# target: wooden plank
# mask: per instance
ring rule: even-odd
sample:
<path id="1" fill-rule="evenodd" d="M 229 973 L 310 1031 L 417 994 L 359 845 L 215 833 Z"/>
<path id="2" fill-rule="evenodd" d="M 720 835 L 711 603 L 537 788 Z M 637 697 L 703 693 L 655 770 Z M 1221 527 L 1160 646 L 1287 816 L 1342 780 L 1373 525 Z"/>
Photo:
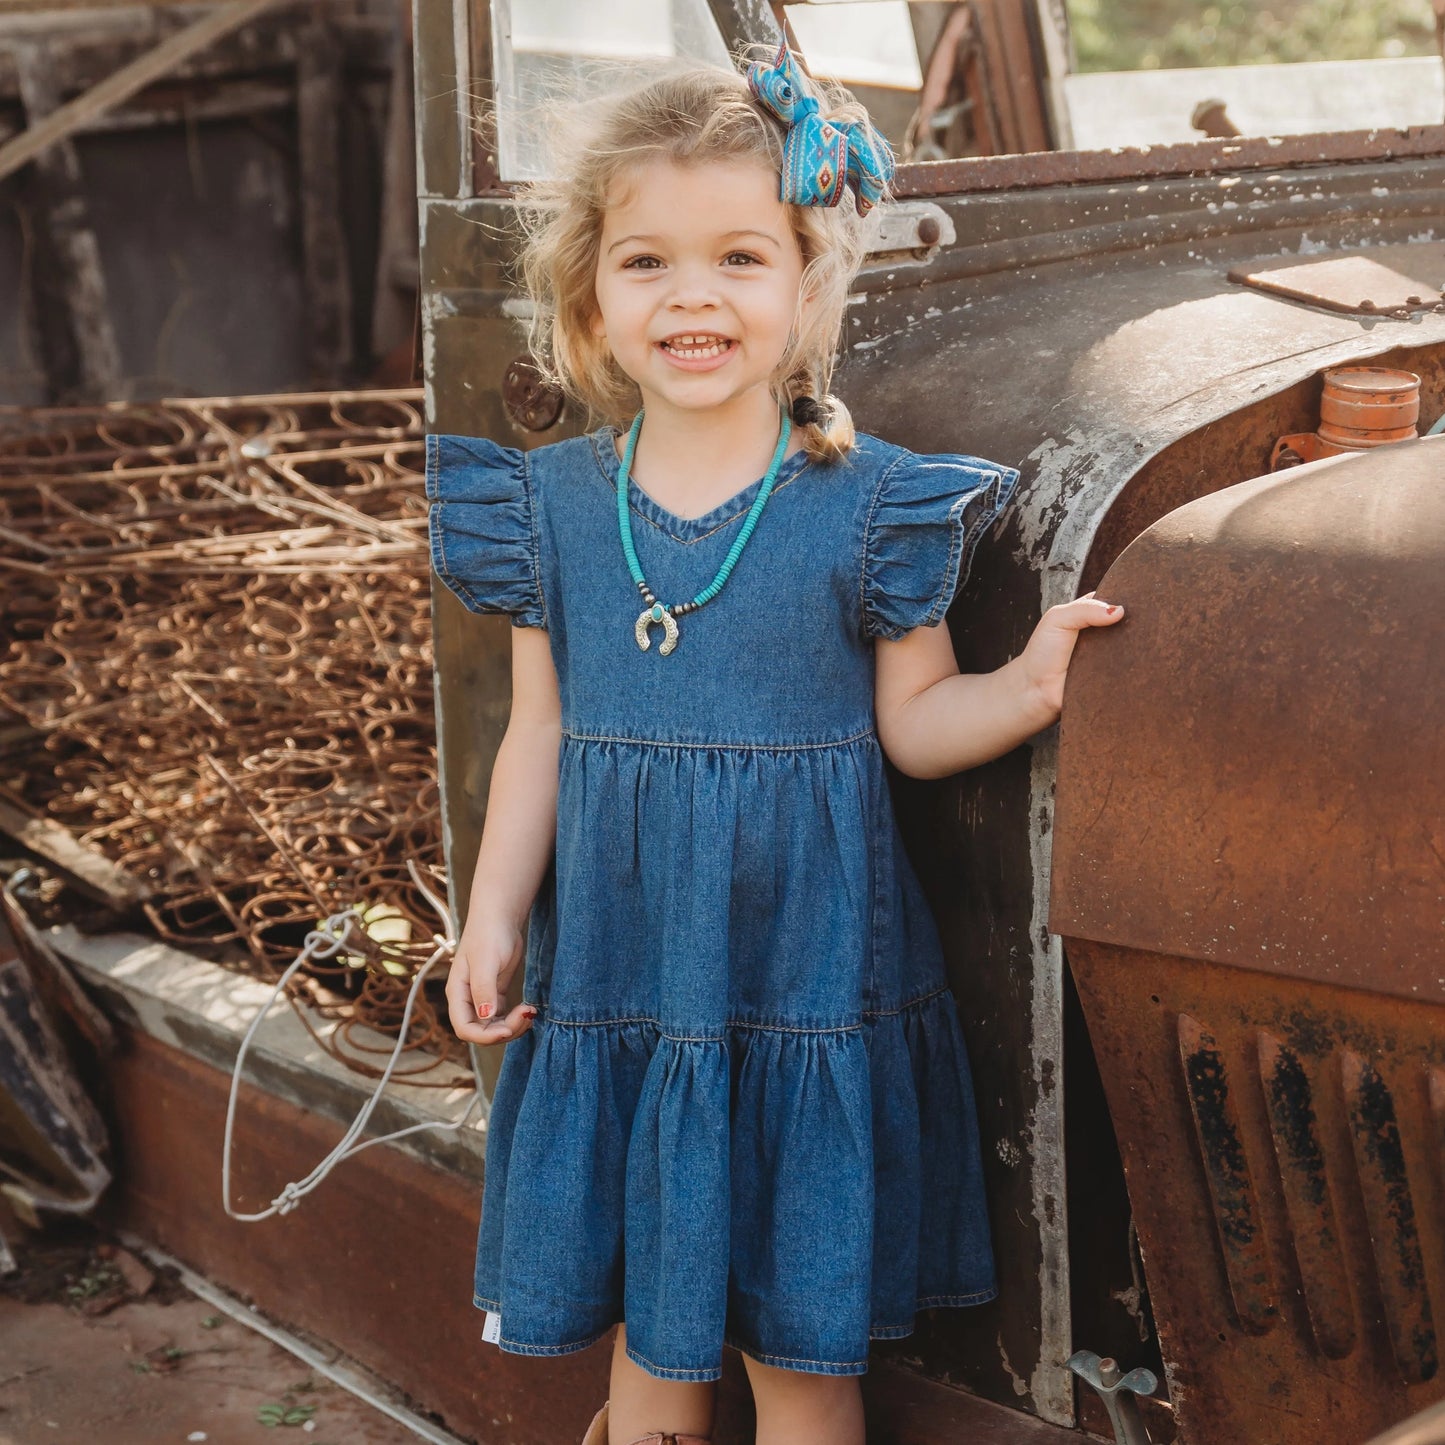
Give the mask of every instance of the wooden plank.
<path id="1" fill-rule="evenodd" d="M 74 132 L 78 126 L 137 93 L 154 80 L 168 73 L 181 61 L 243 25 L 284 0 L 236 0 L 233 4 L 197 20 L 65 105 L 61 105 L 14 140 L 0 147 L 0 181 Z"/>
<path id="2" fill-rule="evenodd" d="M 149 891 L 136 879 L 122 871 L 101 853 L 80 843 L 69 830 L 54 820 L 29 813 L 4 796 L 0 796 L 0 830 L 68 875 L 87 893 L 120 910 L 128 909 L 149 895 Z"/>
<path id="3" fill-rule="evenodd" d="M 7 14 L 42 13 L 76 11 L 136 10 L 194 5 L 197 0 L 4 0 Z"/>
<path id="4" fill-rule="evenodd" d="M 402 345 L 411 352 L 419 275 L 417 220 L 411 16 L 409 10 L 398 10 L 393 36 L 387 122 L 383 156 L 383 180 L 379 224 L 380 244 L 372 309 L 371 353 L 380 360 Z"/>
<path id="5" fill-rule="evenodd" d="M 117 394 L 123 369 L 111 317 L 98 243 L 90 223 L 78 156 L 71 141 L 62 137 L 36 156 L 30 182 L 46 243 L 36 265 L 34 323 L 39 332 L 50 401 L 104 400 Z M 46 126 L 60 108 L 49 45 L 39 41 L 14 45 L 12 49 L 23 104 L 31 129 Z M 50 292 L 60 304 L 53 307 Z"/>
<path id="6" fill-rule="evenodd" d="M 312 385 L 347 385 L 352 367 L 351 282 L 341 206 L 340 106 L 342 98 L 341 54 L 336 29 L 323 10 L 314 12 L 301 32 L 297 72 L 299 179 L 307 333 L 308 368 Z"/>
<path id="7" fill-rule="evenodd" d="M 185 124 L 245 118 L 260 114 L 292 110 L 294 103 L 294 86 L 236 79 L 217 92 L 157 96 L 151 93 L 131 104 L 121 106 L 78 127 L 74 135 L 107 134 Z M 23 132 L 0 124 L 0 144 Z"/>

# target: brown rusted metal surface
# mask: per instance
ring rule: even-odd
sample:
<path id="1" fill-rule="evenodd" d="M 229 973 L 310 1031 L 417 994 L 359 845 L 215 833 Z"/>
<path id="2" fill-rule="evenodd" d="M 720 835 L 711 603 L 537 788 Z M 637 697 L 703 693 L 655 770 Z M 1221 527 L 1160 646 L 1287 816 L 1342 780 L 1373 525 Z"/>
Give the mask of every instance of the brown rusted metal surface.
<path id="1" fill-rule="evenodd" d="M 1188 175 L 1210 175 L 1235 171 L 1445 155 L 1445 125 L 1395 130 L 1367 130 L 1295 136 L 1215 139 L 1148 147 L 1121 147 L 1098 151 L 1047 152 L 917 163 L 898 167 L 893 192 L 901 198 Z"/>
<path id="2" fill-rule="evenodd" d="M 1368 315 L 1386 315 L 1407 319 L 1413 312 L 1445 308 L 1445 298 L 1438 280 L 1404 273 L 1367 255 L 1357 254 L 1304 263 L 1291 262 L 1233 267 L 1228 273 L 1231 280 L 1306 303 L 1348 313 Z M 1445 246 L 1421 246 L 1413 268 L 1428 277 L 1445 262 Z"/>
<path id="3" fill-rule="evenodd" d="M 1445 931 L 1445 735 L 1436 716 L 1445 681 L 1445 440 L 1426 437 L 1244 483 L 1181 507 L 1135 541 L 1100 582 L 1099 591 L 1129 609 L 1119 629 L 1084 639 L 1064 706 L 1063 735 L 1075 752 L 1068 787 L 1058 793 L 1050 927 L 1057 933 L 1439 1001 L 1445 996 L 1436 943 Z"/>
<path id="4" fill-rule="evenodd" d="M 1082 640 L 1070 674 L 1060 737 L 1050 927 L 1063 935 L 1118 1138 L 1182 1445 L 1258 1439 L 1282 1445 L 1363 1440 L 1442 1396 L 1436 1319 L 1445 1290 L 1445 1205 L 1441 1121 L 1445 1092 L 1445 985 L 1438 962 L 1445 901 L 1445 738 L 1436 716 L 1445 681 L 1440 615 L 1445 598 L 1445 442 L 1430 439 L 1387 446 L 1231 486 L 1172 511 L 1122 551 L 1097 586 L 1130 610 L 1121 628 Z"/>
<path id="5" fill-rule="evenodd" d="M 1323 380 L 1313 376 L 1232 412 L 1229 416 L 1184 435 L 1144 464 L 1116 497 L 1094 533 L 1078 591 L 1096 590 L 1101 577 L 1130 543 L 1158 519 L 1192 499 L 1271 470 L 1272 452 L 1282 433 L 1312 433 L 1318 422 Z M 1445 346 L 1385 351 L 1374 358 L 1374 364 L 1397 366 L 1421 375 L 1421 415 L 1427 425 L 1445 412 Z"/>
<path id="6" fill-rule="evenodd" d="M 341 1026 L 317 1042 L 361 1073 L 379 1073 L 375 1047 L 351 1026 L 395 1027 L 412 972 L 430 953 L 436 918 L 404 869 L 408 858 L 439 873 L 443 862 L 435 750 L 420 391 L 179 400 L 92 408 L 0 410 L 0 573 L 7 595 L 0 635 L 0 713 L 21 721 L 0 760 L 0 777 L 22 803 L 62 824 L 147 891 L 143 910 L 162 939 L 274 977 L 323 918 L 352 905 L 393 912 L 399 931 L 374 960 L 319 960 L 296 991 Z M 428 999 L 421 998 L 405 1071 L 417 1082 L 453 1087 L 464 1054 Z"/>
<path id="7" fill-rule="evenodd" d="M 1443 1395 L 1431 1305 L 1445 1298 L 1445 1203 L 1437 1129 L 1424 1080 L 1445 1058 L 1440 1008 L 1288 976 L 1242 975 L 1236 969 L 1086 940 L 1066 939 L 1066 953 L 1081 995 L 1118 1135 L 1183 1445 L 1267 1440 L 1272 1445 L 1360 1442 Z M 1265 1262 L 1278 1310 L 1265 1334 L 1243 1327 L 1235 1313 L 1228 1236 L 1244 1230 Z M 1184 1014 L 1210 1039 L 1210 1092 L 1233 1112 L 1234 1134 L 1197 1130 L 1179 1042 Z M 1254 1190 L 1221 1211 L 1210 1188 L 1211 1173 L 1247 1171 Z M 1352 1106 L 1344 1076 L 1354 1067 L 1363 1083 Z M 1369 1149 L 1360 1149 L 1358 1117 L 1368 1121 Z M 1074 773 L 1060 771 L 1060 791 L 1069 789 Z"/>

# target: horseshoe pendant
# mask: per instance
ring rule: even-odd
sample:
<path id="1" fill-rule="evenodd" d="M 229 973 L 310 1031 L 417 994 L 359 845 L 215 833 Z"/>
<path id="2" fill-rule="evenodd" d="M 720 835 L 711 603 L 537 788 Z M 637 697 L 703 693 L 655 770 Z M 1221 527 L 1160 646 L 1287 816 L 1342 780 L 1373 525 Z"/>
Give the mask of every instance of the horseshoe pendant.
<path id="1" fill-rule="evenodd" d="M 643 610 L 635 625 L 635 636 L 639 647 L 645 652 L 651 646 L 650 629 L 651 625 L 662 625 L 665 635 L 659 649 L 660 655 L 667 656 L 676 648 L 679 638 L 679 628 L 673 616 L 659 603 Z"/>

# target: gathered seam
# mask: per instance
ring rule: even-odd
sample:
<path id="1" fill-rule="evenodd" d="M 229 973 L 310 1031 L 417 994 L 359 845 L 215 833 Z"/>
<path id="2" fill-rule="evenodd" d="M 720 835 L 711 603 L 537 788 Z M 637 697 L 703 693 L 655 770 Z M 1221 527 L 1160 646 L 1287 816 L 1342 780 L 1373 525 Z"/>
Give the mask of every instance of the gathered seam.
<path id="1" fill-rule="evenodd" d="M 836 748 L 875 736 L 875 729 L 871 726 L 842 738 L 812 743 L 771 744 L 761 743 L 704 742 L 700 743 L 647 738 L 625 735 L 585 733 L 564 726 L 561 730 L 563 738 L 580 741 L 632 744 L 654 747 L 722 751 L 763 752 L 790 752 Z"/>
<path id="2" fill-rule="evenodd" d="M 679 1042 L 726 1042 L 726 1033 L 705 1036 L 679 1035 L 666 1032 L 660 1020 L 653 1016 L 632 1016 L 591 1019 L 556 1018 L 542 1010 L 540 1019 L 555 1027 L 583 1029 L 630 1025 L 647 1025 L 657 1030 L 661 1038 Z M 831 1026 L 806 1026 L 771 1024 L 754 1021 L 737 1020 L 726 1023 L 725 1029 L 800 1034 L 828 1034 L 858 1032 L 862 1027 L 862 1023 Z M 861 1019 L 895 1017 L 949 993 L 946 985 L 907 1001 L 893 1009 L 874 1009 L 861 1011 Z"/>

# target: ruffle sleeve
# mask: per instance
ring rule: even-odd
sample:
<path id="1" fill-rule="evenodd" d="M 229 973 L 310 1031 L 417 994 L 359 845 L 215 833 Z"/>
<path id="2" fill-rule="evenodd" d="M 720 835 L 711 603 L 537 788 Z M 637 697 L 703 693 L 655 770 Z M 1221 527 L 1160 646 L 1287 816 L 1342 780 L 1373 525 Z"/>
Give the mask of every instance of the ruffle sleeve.
<path id="1" fill-rule="evenodd" d="M 547 627 L 546 610 L 542 591 L 532 480 L 524 453 L 481 438 L 444 434 L 427 434 L 425 484 L 429 507 L 429 540 L 432 565 L 438 576 L 470 611 L 510 613 L 514 626 Z"/>
<path id="2" fill-rule="evenodd" d="M 941 621 L 967 572 L 978 541 L 1011 497 L 1020 475 L 1016 469 L 980 458 L 960 455 L 918 455 L 906 452 L 880 476 L 865 528 L 861 586 L 865 634 L 893 641 L 919 626 L 931 626 Z"/>

